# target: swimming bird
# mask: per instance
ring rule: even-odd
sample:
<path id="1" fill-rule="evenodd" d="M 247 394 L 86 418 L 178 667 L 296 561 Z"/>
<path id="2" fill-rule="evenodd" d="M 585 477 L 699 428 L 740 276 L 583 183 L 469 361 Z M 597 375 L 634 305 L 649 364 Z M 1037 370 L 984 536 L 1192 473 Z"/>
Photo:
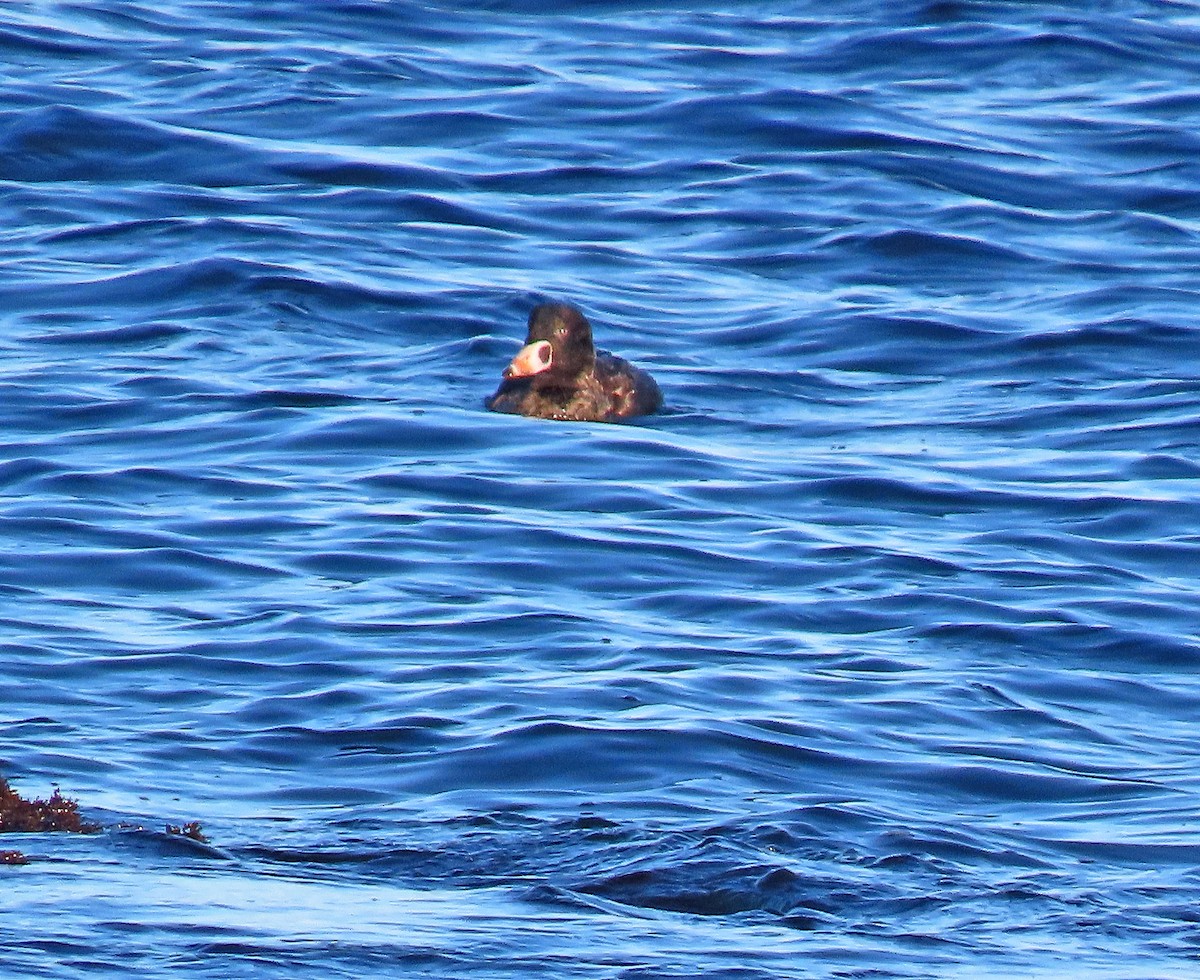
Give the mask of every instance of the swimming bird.
<path id="1" fill-rule="evenodd" d="M 594 347 L 591 326 L 582 312 L 575 305 L 550 301 L 536 306 L 530 313 L 525 343 L 504 371 L 502 383 L 485 404 L 492 411 L 558 420 L 613 422 L 658 411 L 662 404 L 661 390 L 650 375 L 621 358 Z"/>

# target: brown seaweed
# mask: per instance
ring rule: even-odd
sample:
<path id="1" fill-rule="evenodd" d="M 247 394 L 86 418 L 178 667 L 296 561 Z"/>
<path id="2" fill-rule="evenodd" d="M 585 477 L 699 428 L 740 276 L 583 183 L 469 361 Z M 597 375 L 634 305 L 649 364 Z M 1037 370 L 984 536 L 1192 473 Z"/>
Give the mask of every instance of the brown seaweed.
<path id="1" fill-rule="evenodd" d="M 170 824 L 166 825 L 166 833 L 185 837 L 200 843 L 209 843 L 209 839 L 202 831 L 202 824 L 198 821 L 192 821 L 181 826 Z"/>
<path id="2" fill-rule="evenodd" d="M 77 801 L 63 796 L 57 788 L 48 799 L 25 800 L 12 788 L 4 777 L 0 775 L 0 833 L 8 832 L 23 833 L 50 832 L 96 833 L 103 829 L 99 823 L 87 820 L 80 815 Z M 165 828 L 166 834 L 185 838 L 201 845 L 208 845 L 208 839 L 203 833 L 201 823 L 195 820 L 179 825 L 168 824 Z M 0 866 L 27 864 L 30 860 L 18 850 L 0 850 Z M 128 825 L 118 824 L 118 829 Z"/>
<path id="3" fill-rule="evenodd" d="M 37 798 L 30 800 L 24 799 L 12 788 L 4 777 L 0 776 L 0 832 L 35 832 L 58 831 L 78 833 L 95 833 L 101 829 L 99 824 L 86 820 L 79 814 L 77 801 L 62 796 L 57 787 L 48 799 Z"/>

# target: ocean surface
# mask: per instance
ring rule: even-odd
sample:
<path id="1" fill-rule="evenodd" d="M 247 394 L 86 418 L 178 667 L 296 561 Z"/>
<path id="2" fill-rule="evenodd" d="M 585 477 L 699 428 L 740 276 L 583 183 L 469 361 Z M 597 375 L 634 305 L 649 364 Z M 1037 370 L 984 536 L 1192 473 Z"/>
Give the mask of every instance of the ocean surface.
<path id="1" fill-rule="evenodd" d="M 1195 977 L 1200 958 L 1200 6 L 1192 2 L 774 2 L 686 3 L 122 2 L 4 2 L 0 12 L 0 774 L 30 798 L 62 789 L 103 832 L 4 835 L 30 862 L 0 869 L 0 976 L 25 978 L 448 978 Z M 535 303 L 552 296 L 580 304 L 601 343 L 656 375 L 666 409 L 628 425 L 546 422 L 484 411 Z M 209 844 L 165 831 L 198 819 Z"/>

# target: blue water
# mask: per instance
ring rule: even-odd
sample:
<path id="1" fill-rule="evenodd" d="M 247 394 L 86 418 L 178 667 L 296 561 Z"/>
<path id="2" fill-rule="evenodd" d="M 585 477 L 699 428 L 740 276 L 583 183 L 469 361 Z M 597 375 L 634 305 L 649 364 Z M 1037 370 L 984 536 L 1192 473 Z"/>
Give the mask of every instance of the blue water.
<path id="1" fill-rule="evenodd" d="M 1200 957 L 1200 59 L 1200 6 L 1186 1 L 743 3 L 697 13 L 682 4 L 543 4 L 6 2 L 0 21 L 0 772 L 28 797 L 61 788 L 107 829 L 98 835 L 6 835 L 31 863 L 0 870 L 0 974 L 25 977 L 362 978 L 1192 977 Z M 668 408 L 631 426 L 556 423 L 488 414 L 481 406 L 520 341 L 530 305 L 549 295 L 581 304 L 601 343 L 655 374 Z M 208 847 L 163 831 L 199 819 Z"/>

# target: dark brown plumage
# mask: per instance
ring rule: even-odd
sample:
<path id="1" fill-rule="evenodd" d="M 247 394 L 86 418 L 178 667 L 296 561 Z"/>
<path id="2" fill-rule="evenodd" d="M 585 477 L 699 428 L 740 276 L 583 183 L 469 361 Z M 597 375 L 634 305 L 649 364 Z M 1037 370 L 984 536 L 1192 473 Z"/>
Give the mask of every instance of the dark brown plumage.
<path id="1" fill-rule="evenodd" d="M 566 303 L 545 303 L 534 308 L 529 318 L 526 342 L 504 372 L 504 380 L 485 405 L 493 411 L 559 420 L 612 422 L 658 411 L 663 401 L 657 384 L 649 374 L 615 355 L 594 349 L 590 324 L 580 310 Z"/>

